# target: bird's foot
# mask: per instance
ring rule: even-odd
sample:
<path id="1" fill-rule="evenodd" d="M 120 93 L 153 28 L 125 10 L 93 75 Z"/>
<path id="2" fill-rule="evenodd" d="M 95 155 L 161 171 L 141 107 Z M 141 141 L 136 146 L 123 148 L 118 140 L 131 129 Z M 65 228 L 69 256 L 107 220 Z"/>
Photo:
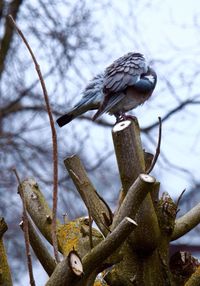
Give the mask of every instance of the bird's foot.
<path id="1" fill-rule="evenodd" d="M 133 120 L 134 121 L 138 119 L 134 116 L 132 115 L 127 115 L 124 113 L 119 113 L 121 114 L 117 114 L 116 117 L 116 123 L 117 123 L 127 120 Z"/>
<path id="2" fill-rule="evenodd" d="M 134 121 L 137 120 L 136 116 L 132 115 L 125 115 L 125 120 L 128 120 L 129 119 Z"/>

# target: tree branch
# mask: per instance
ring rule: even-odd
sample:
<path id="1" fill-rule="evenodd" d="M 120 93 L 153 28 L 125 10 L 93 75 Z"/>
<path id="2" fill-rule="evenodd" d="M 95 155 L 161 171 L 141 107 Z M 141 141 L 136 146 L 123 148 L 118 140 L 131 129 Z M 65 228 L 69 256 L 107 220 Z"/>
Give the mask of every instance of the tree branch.
<path id="1" fill-rule="evenodd" d="M 190 105 L 196 105 L 200 104 L 200 101 L 199 100 L 195 100 L 196 97 L 192 98 L 194 99 L 189 99 L 184 101 L 181 103 L 176 107 L 167 112 L 163 117 L 162 115 L 162 122 L 164 122 L 173 115 L 177 113 L 177 112 L 182 110 L 185 106 Z M 156 122 L 146 127 L 141 128 L 141 131 L 147 133 L 151 131 L 149 130 L 151 130 L 159 125 L 159 122 Z"/>
<path id="2" fill-rule="evenodd" d="M 140 136 L 140 131 L 139 126 L 137 120 L 128 120 L 117 123 L 112 130 L 113 141 L 118 164 L 119 171 L 121 179 L 123 191 L 122 189 L 122 199 L 127 195 L 128 190 L 132 184 L 136 179 L 140 173 L 144 173 L 145 169 L 145 164 L 143 151 Z"/>
<path id="3" fill-rule="evenodd" d="M 153 191 L 154 187 L 156 181 L 155 178 L 149 175 L 145 174 L 140 174 L 136 180 L 129 189 L 127 194 L 120 207 L 118 211 L 114 217 L 113 222 L 111 229 L 113 229 L 127 216 L 133 219 L 134 219 L 137 212 L 142 202 L 148 193 Z"/>
<path id="4" fill-rule="evenodd" d="M 69 173 L 81 197 L 89 211 L 89 212 L 101 231 L 104 235 L 105 237 L 108 233 L 108 226 L 111 225 L 112 221 L 112 213 L 109 207 L 106 203 L 99 195 L 96 191 L 89 178 L 88 177 L 83 165 L 80 160 L 76 155 L 73 155 L 73 156 L 65 159 L 64 162 L 65 166 Z"/>
<path id="5" fill-rule="evenodd" d="M 116 228 L 113 232 L 108 235 L 103 241 L 96 246 L 87 254 L 83 257 L 82 262 L 84 274 L 82 277 L 78 275 L 74 275 L 71 270 L 71 267 L 69 267 L 69 261 L 67 257 L 61 262 L 57 266 L 53 274 L 45 286 L 58 285 L 56 286 L 71 285 L 75 286 L 79 285 L 86 286 L 89 278 L 90 281 L 90 276 L 97 268 L 101 269 L 101 264 L 121 246 L 128 236 L 133 230 L 137 225 L 132 219 L 126 217 Z"/>
<path id="6" fill-rule="evenodd" d="M 21 182 L 18 174 L 16 169 L 13 169 L 13 173 L 14 172 L 17 179 L 19 185 L 18 190 L 19 193 L 22 201 L 23 211 L 24 230 L 25 245 L 26 251 L 26 255 L 28 267 L 29 276 L 30 280 L 30 284 L 31 286 L 35 286 L 35 282 L 33 273 L 32 262 L 31 254 L 30 249 L 29 231 L 28 228 L 28 216 L 26 207 L 26 203 L 25 199 L 23 186 Z"/>
<path id="7" fill-rule="evenodd" d="M 191 276 L 188 281 L 183 285 L 185 286 L 199 286 L 200 278 L 200 265 L 196 270 Z"/>
<path id="8" fill-rule="evenodd" d="M 33 249 L 36 256 L 40 262 L 44 269 L 47 273 L 50 276 L 53 272 L 56 266 L 55 260 L 54 260 L 46 247 L 37 233 L 34 226 L 30 219 L 28 219 L 28 227 L 30 243 L 32 248 Z M 23 230 L 24 229 L 24 225 L 23 220 L 20 224 L 20 226 L 22 229 Z"/>
<path id="9" fill-rule="evenodd" d="M 133 230 L 137 227 L 137 223 L 133 220 L 127 217 L 125 217 L 118 225 L 104 240 L 91 250 L 91 252 L 87 254 L 87 255 L 83 257 L 83 264 L 84 274 L 87 278 L 95 269 L 95 268 L 99 267 L 103 261 L 113 254 L 124 242 Z"/>
<path id="10" fill-rule="evenodd" d="M 32 179 L 23 180 L 22 185 L 24 191 L 24 195 L 26 203 L 26 208 L 32 219 L 40 231 L 47 240 L 51 243 L 52 243 L 51 229 L 52 227 L 52 212 L 48 205 L 35 180 L 31 178 Z M 61 222 L 57 221 L 57 227 L 59 227 L 60 223 Z"/>
<path id="11" fill-rule="evenodd" d="M 160 117 L 158 117 L 159 121 L 159 130 L 158 141 L 155 155 L 154 156 L 150 166 L 146 173 L 149 174 L 153 169 L 156 163 L 160 153 L 161 140 L 162 134 L 162 122 Z"/>
<path id="12" fill-rule="evenodd" d="M 3 241 L 3 236 L 5 232 L 6 232 L 8 228 L 6 223 L 4 219 L 5 218 L 0 217 L 0 285 L 13 286 L 12 281 L 10 269 L 8 264 L 6 252 Z"/>
<path id="13" fill-rule="evenodd" d="M 197 205 L 184 215 L 176 220 L 175 222 L 175 226 L 171 239 L 172 241 L 177 239 L 181 237 L 191 230 L 197 225 L 200 223 L 200 203 Z"/>
<path id="14" fill-rule="evenodd" d="M 80 280 L 82 275 L 83 271 L 82 263 L 80 258 L 75 251 L 71 251 L 68 256 L 64 258 L 64 260 L 57 264 L 55 270 L 52 275 L 48 281 L 45 285 L 48 286 L 54 286 L 75 285 L 74 282 Z"/>
<path id="15" fill-rule="evenodd" d="M 145 173 L 145 167 L 144 152 L 142 146 L 140 135 L 140 129 L 136 118 L 133 120 L 128 120 L 117 123 L 114 127 L 112 132 L 114 145 L 122 184 L 122 196 L 121 203 L 126 196 L 128 191 L 130 187 L 141 173 Z M 148 193 L 141 203 L 137 213 L 134 218 L 137 222 L 139 226 L 136 230 L 131 236 L 130 240 L 133 247 L 138 247 L 139 252 L 141 249 L 146 250 L 154 249 L 157 245 L 160 233 L 159 228 L 157 217 L 155 211 L 150 194 Z M 151 231 L 149 226 L 151 225 Z M 146 234 L 144 237 L 144 233 Z"/>
<path id="16" fill-rule="evenodd" d="M 9 51 L 13 36 L 13 27 L 10 26 L 9 20 L 10 19 L 6 18 L 4 31 L 5 30 L 3 37 L 0 43 L 0 80 L 5 67 L 6 58 L 7 56 Z M 19 11 L 19 9 L 23 1 L 21 0 L 13 0 L 9 5 L 9 13 L 12 14 L 13 18 L 16 19 Z M 1 1 L 0 4 L 0 9 L 3 9 L 3 1 Z M 1 19 L 1 14 L 0 17 Z"/>

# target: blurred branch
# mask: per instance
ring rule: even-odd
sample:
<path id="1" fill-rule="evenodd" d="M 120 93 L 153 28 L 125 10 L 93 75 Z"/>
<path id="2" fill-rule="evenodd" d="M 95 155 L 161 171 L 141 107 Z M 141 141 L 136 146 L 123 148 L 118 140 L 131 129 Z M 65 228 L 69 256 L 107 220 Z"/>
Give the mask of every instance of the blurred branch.
<path id="1" fill-rule="evenodd" d="M 3 15 L 4 3 L 5 5 L 4 1 L 5 2 L 4 0 L 0 0 L 0 23 Z"/>
<path id="2" fill-rule="evenodd" d="M 185 107 L 189 105 L 199 105 L 200 103 L 200 101 L 195 99 L 200 96 L 198 95 L 199 96 L 194 96 L 193 99 L 188 99 L 179 104 L 178 106 L 174 108 L 169 111 L 163 116 L 162 117 L 162 122 L 164 122 L 173 115 L 180 111 Z M 156 122 L 146 127 L 141 128 L 141 131 L 147 133 L 154 128 L 159 125 L 159 122 Z"/>
<path id="3" fill-rule="evenodd" d="M 7 55 L 9 51 L 13 36 L 13 28 L 10 24 L 9 19 L 7 16 L 5 23 L 4 34 L 2 39 L 0 43 L 0 80 L 5 67 L 5 63 Z M 9 8 L 8 9 L 10 14 L 12 15 L 13 19 L 16 19 L 19 11 L 19 9 L 23 1 L 24 0 L 14 0 L 9 4 Z M 1 13 L 2 15 L 3 3 L 4 1 L 1 1 L 0 4 L 0 15 Z M 1 15 L 0 16 L 1 19 Z"/>
<path id="4" fill-rule="evenodd" d="M 200 265 L 196 270 L 184 285 L 187 286 L 199 286 L 200 278 Z"/>

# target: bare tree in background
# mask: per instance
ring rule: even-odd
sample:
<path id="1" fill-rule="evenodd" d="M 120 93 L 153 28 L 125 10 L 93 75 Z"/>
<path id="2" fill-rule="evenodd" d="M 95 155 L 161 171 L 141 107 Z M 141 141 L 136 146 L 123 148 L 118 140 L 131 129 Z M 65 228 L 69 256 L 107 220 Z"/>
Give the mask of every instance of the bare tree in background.
<path id="1" fill-rule="evenodd" d="M 51 155 L 51 142 L 48 121 L 42 95 L 33 68 L 31 61 L 20 40 L 14 36 L 13 31 L 6 17 L 10 13 L 18 20 L 25 33 L 29 38 L 39 61 L 47 85 L 53 111 L 55 118 L 66 111 L 67 107 L 75 102 L 80 91 L 90 77 L 98 72 L 113 59 L 132 49 L 144 51 L 149 57 L 159 74 L 159 82 L 154 100 L 143 107 L 143 113 L 155 111 L 156 115 L 152 121 L 142 125 L 144 146 L 151 146 L 151 153 L 155 147 L 154 136 L 158 125 L 157 116 L 161 115 L 163 122 L 163 128 L 169 134 L 168 138 L 187 131 L 189 127 L 186 122 L 188 117 L 193 120 L 193 111 L 199 104 L 199 94 L 194 88 L 198 80 L 199 70 L 199 64 L 194 63 L 196 55 L 192 54 L 191 59 L 187 59 L 182 56 L 178 56 L 177 47 L 169 42 L 172 52 L 170 56 L 152 54 L 145 37 L 145 32 L 140 24 L 143 18 L 143 13 L 151 11 L 153 4 L 149 1 L 127 1 L 128 10 L 127 14 L 113 1 L 100 1 L 95 4 L 90 1 L 66 1 L 36 1 L 35 5 L 27 1 L 0 1 L 0 128 L 0 161 L 1 193 L 0 208 L 5 216 L 17 216 L 19 209 L 13 189 L 13 175 L 10 169 L 15 165 L 22 177 L 33 175 L 46 190 L 45 194 L 49 197 L 51 190 L 46 188 L 52 184 Z M 110 203 L 117 198 L 113 186 L 116 182 L 117 167 L 113 168 L 116 163 L 112 151 L 112 144 L 105 135 L 110 133 L 111 122 L 104 117 L 95 123 L 95 128 L 91 127 L 90 117 L 87 113 L 70 126 L 58 131 L 59 141 L 59 163 L 63 166 L 63 158 L 74 153 L 78 153 L 97 186 L 100 182 Z M 78 197 L 65 172 L 60 167 L 59 180 L 59 198 L 62 198 L 60 206 L 72 216 L 84 214 L 84 209 L 74 209 L 70 202 Z M 184 167 L 173 165 L 167 155 L 166 151 L 162 149 L 159 164 L 170 173 L 177 172 L 177 176 L 186 174 Z M 11 253 L 17 257 L 21 255 L 18 251 L 19 239 L 15 236 L 15 247 L 9 245 Z M 192 172 L 187 172 L 187 177 L 196 187 L 200 184 Z M 7 236 L 12 236 L 17 231 L 16 224 L 10 226 Z M 89 149 L 90 156 L 85 156 L 85 148 Z M 198 27 L 198 23 L 194 21 L 194 29 Z M 98 139 L 101 133 L 105 140 Z M 159 166 L 154 172 L 160 173 Z M 188 67 L 188 73 L 185 68 L 186 62 Z M 8 201 L 5 194 L 10 195 Z M 103 51 L 103 43 L 106 47 Z M 38 133 L 41 136 L 38 141 Z M 105 21 L 107 26 L 104 30 Z M 17 267 L 22 264 L 16 263 Z"/>
<path id="2" fill-rule="evenodd" d="M 85 77 L 84 72 L 77 68 L 84 64 L 85 59 L 94 55 L 89 51 L 99 49 L 100 42 L 93 32 L 93 20 L 89 9 L 84 1 L 77 1 L 72 4 L 67 1 L 45 1 L 40 1 L 34 4 L 24 1 L 0 2 L 1 11 L 0 80 L 0 151 L 0 161 L 1 193 L 0 208 L 2 213 L 13 222 L 9 227 L 8 237 L 14 237 L 13 244 L 9 244 L 9 252 L 17 259 L 21 259 L 22 253 L 17 246 L 21 244 L 16 226 L 19 221 L 19 206 L 15 202 L 17 196 L 13 192 L 13 175 L 11 171 L 14 165 L 22 176 L 34 175 L 47 186 L 52 184 L 52 176 L 51 163 L 52 159 L 51 142 L 47 117 L 42 94 L 35 75 L 32 63 L 26 51 L 19 40 L 15 35 L 7 17 L 9 13 L 19 21 L 27 35 L 31 35 L 32 44 L 43 70 L 44 77 L 48 85 L 52 108 L 55 116 L 59 116 L 63 104 L 65 109 L 82 84 Z M 81 143 L 82 137 L 78 138 L 77 146 L 74 146 L 72 138 L 76 136 L 76 131 L 65 141 L 69 141 L 65 152 L 73 153 Z M 66 180 L 65 174 L 60 174 L 60 189 Z M 14 261 L 13 266 L 18 270 L 23 265 Z M 47 198 L 51 193 L 50 188 L 46 192 Z M 73 215 L 75 211 L 71 208 L 69 213 Z M 66 94 L 64 104 L 62 94 Z M 37 135 L 41 134 L 39 141 Z M 15 224 L 13 218 L 17 219 Z M 9 196 L 9 200 L 4 199 Z M 60 157 L 63 158 L 63 152 Z"/>

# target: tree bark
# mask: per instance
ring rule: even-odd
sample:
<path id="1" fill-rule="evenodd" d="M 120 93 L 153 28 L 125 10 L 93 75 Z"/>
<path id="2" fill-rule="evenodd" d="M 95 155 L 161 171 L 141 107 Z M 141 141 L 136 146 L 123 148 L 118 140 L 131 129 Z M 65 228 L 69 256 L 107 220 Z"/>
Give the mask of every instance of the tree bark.
<path id="1" fill-rule="evenodd" d="M 11 274 L 7 259 L 7 257 L 3 241 L 3 236 L 4 234 L 7 230 L 7 225 L 2 217 L 1 219 L 0 217 L 0 285 L 7 286 L 11 286 L 13 285 L 12 282 Z"/>

